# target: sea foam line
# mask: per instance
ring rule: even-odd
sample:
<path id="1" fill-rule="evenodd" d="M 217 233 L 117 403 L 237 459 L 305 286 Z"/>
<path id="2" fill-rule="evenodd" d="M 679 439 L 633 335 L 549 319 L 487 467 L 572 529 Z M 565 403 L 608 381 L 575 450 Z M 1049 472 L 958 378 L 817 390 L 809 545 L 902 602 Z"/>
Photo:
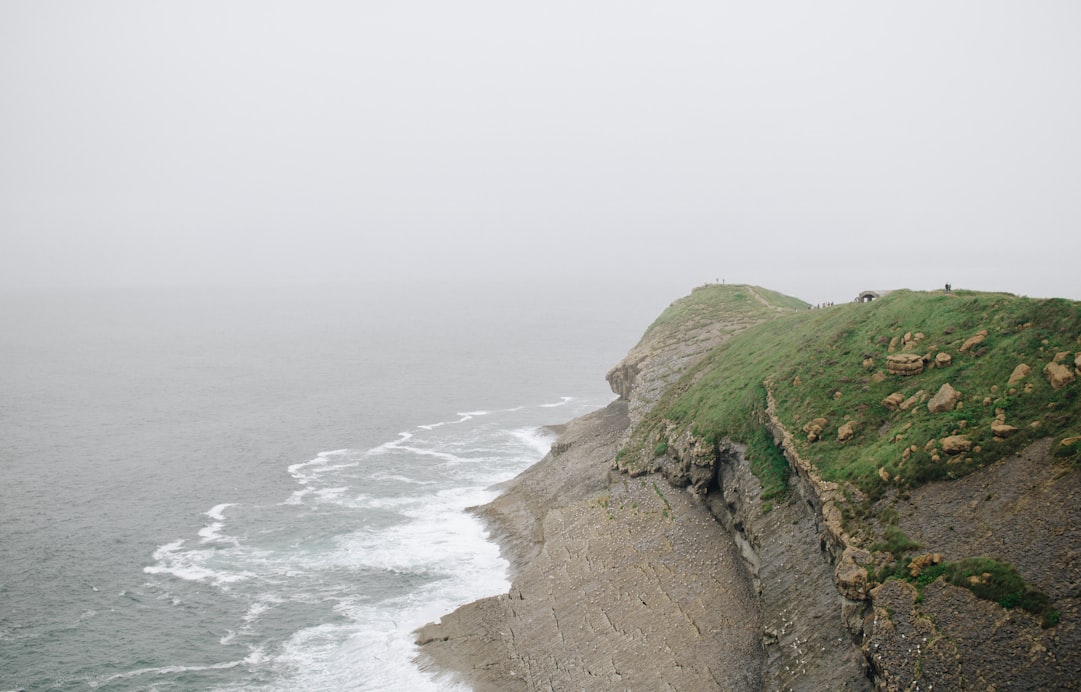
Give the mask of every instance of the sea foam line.
<path id="1" fill-rule="evenodd" d="M 87 682 L 89 687 L 96 688 L 114 681 L 148 675 L 165 675 L 192 672 L 229 669 L 258 662 L 262 657 L 260 651 L 255 651 L 244 659 L 201 666 L 185 666 L 179 665 L 145 668 L 117 673 L 105 678 Z"/>

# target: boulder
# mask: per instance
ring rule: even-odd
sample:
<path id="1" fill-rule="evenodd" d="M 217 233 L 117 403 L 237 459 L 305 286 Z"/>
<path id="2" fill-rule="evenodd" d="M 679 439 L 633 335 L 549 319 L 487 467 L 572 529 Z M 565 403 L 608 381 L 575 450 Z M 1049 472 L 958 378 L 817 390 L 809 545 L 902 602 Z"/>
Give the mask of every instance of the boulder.
<path id="1" fill-rule="evenodd" d="M 1031 367 L 1026 364 L 1022 363 L 1015 367 L 1008 380 L 1008 385 L 1015 385 L 1022 381 L 1031 371 Z"/>
<path id="2" fill-rule="evenodd" d="M 994 421 L 991 426 L 991 429 L 994 436 L 1000 438 L 1006 438 L 1016 433 L 1019 429 L 1017 427 L 998 421 Z"/>
<path id="3" fill-rule="evenodd" d="M 920 390 L 900 404 L 899 408 L 902 410 L 907 410 L 916 405 L 927 400 L 927 394 L 924 390 Z"/>
<path id="4" fill-rule="evenodd" d="M 888 373 L 904 376 L 909 376 L 918 374 L 922 372 L 924 368 L 923 360 L 921 356 L 909 353 L 888 355 L 886 364 Z"/>
<path id="5" fill-rule="evenodd" d="M 930 553 L 913 557 L 909 564 L 909 571 L 912 578 L 918 577 L 924 568 L 942 563 L 942 553 Z"/>
<path id="6" fill-rule="evenodd" d="M 972 442 L 965 436 L 961 435 L 954 435 L 943 438 L 941 441 L 942 448 L 945 453 L 953 455 L 958 454 L 965 453 L 971 450 L 972 446 Z"/>
<path id="7" fill-rule="evenodd" d="M 952 363 L 952 357 L 949 353 L 943 352 L 939 352 L 935 358 L 935 363 L 938 368 L 944 368 L 950 366 Z"/>
<path id="8" fill-rule="evenodd" d="M 841 557 L 838 561 L 834 574 L 834 581 L 838 590 L 845 598 L 855 601 L 866 600 L 869 595 L 869 586 L 866 568 L 863 565 L 871 562 L 871 554 L 867 550 L 849 546 L 844 549 Z"/>
<path id="9" fill-rule="evenodd" d="M 939 413 L 953 410 L 958 401 L 962 399 L 962 393 L 956 390 L 948 383 L 944 383 L 939 390 L 930 400 L 927 405 L 928 410 L 932 413 Z"/>
<path id="10" fill-rule="evenodd" d="M 853 438 L 855 434 L 855 428 L 853 422 L 850 421 L 845 423 L 838 428 L 837 436 L 838 442 L 845 442 Z"/>
<path id="11" fill-rule="evenodd" d="M 802 427 L 807 436 L 808 441 L 814 442 L 820 439 L 822 431 L 828 422 L 827 419 L 819 417 L 814 419 Z"/>
<path id="12" fill-rule="evenodd" d="M 1044 367 L 1043 372 L 1051 387 L 1056 390 L 1061 389 L 1069 385 L 1075 381 L 1075 373 L 1068 367 L 1059 363 L 1051 362 Z"/>
<path id="13" fill-rule="evenodd" d="M 964 342 L 960 349 L 961 352 L 967 352 L 977 345 L 983 342 L 988 335 L 988 330 L 982 330 L 971 337 Z"/>
<path id="14" fill-rule="evenodd" d="M 894 392 L 884 399 L 883 398 L 882 403 L 888 410 L 897 410 L 905 398 L 900 392 Z"/>

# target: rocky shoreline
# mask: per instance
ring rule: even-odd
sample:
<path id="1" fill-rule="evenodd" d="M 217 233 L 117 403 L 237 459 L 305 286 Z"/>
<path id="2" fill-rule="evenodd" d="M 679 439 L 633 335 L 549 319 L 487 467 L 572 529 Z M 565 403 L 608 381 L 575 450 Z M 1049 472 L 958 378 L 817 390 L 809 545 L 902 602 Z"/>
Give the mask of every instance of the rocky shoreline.
<path id="1" fill-rule="evenodd" d="M 418 631 L 422 668 L 450 671 L 477 690 L 554 689 L 760 689 L 764 656 L 757 598 L 735 541 L 699 498 L 652 477 L 630 478 L 612 471 L 609 465 L 628 423 L 626 402 L 616 401 L 606 408 L 571 422 L 548 456 L 514 480 L 499 498 L 479 510 L 496 532 L 515 572 L 510 592 L 467 605 Z"/>

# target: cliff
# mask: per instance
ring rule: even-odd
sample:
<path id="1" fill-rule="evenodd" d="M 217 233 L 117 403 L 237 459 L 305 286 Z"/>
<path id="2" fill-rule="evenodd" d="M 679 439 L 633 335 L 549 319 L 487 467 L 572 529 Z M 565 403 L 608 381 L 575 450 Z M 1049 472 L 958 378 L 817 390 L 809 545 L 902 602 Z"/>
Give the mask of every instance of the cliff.
<path id="1" fill-rule="evenodd" d="M 894 292 L 880 301 L 815 310 L 779 294 L 749 286 L 708 286 L 673 304 L 607 377 L 619 399 L 605 409 L 571 423 L 544 459 L 513 482 L 496 501 L 482 509 L 515 568 L 511 592 L 466 606 L 417 632 L 424 664 L 455 673 L 478 689 L 1003 689 L 1077 686 L 1081 577 L 1081 408 L 1074 376 L 1081 373 L 1081 306 L 1067 301 L 1036 301 L 999 294 Z"/>

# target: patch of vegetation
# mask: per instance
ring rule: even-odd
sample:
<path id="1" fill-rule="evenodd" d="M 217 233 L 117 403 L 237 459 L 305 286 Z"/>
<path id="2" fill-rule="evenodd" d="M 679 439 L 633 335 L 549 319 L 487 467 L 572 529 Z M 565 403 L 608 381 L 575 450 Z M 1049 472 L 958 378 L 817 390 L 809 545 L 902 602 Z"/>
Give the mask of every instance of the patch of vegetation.
<path id="1" fill-rule="evenodd" d="M 985 557 L 971 557 L 926 568 L 913 580 L 921 589 L 941 576 L 952 585 L 968 589 L 979 598 L 995 602 L 1005 608 L 1020 608 L 1040 618 L 1043 628 L 1053 627 L 1059 623 L 1059 612 L 1054 609 L 1048 596 L 1042 592 L 1029 586 L 1010 564 Z"/>
<path id="2" fill-rule="evenodd" d="M 919 549 L 923 545 L 908 538 L 901 529 L 894 525 L 890 525 L 885 528 L 882 541 L 871 546 L 871 550 L 891 553 L 895 558 L 899 558 L 906 553 Z"/>
<path id="3" fill-rule="evenodd" d="M 655 492 L 658 496 L 663 502 L 666 508 L 666 512 L 667 511 L 671 512 L 672 508 L 669 502 L 655 482 L 652 482 L 652 486 Z"/>
<path id="4" fill-rule="evenodd" d="M 1081 466 L 1081 435 L 1075 435 L 1061 440 L 1057 440 L 1053 448 L 1053 455 L 1064 462 L 1076 468 Z"/>
<path id="5" fill-rule="evenodd" d="M 640 458 L 651 433 L 670 421 L 714 444 L 741 443 L 768 500 L 785 492 L 789 467 L 764 427 L 767 381 L 777 404 L 776 415 L 792 436 L 797 453 L 815 466 L 823 480 L 850 484 L 874 500 L 893 486 L 903 491 L 931 481 L 958 478 L 1012 454 L 1041 437 L 1066 438 L 1081 436 L 1081 381 L 1053 390 L 1042 371 L 1060 353 L 1081 352 L 1081 303 L 1061 299 L 1035 300 L 1006 294 L 962 291 L 925 293 L 901 290 L 868 304 L 840 305 L 820 310 L 783 310 L 731 337 L 664 393 L 627 444 L 632 458 Z M 701 319 L 712 296 L 713 307 L 760 320 L 765 317 L 749 312 L 765 300 L 780 300 L 763 289 L 746 287 L 705 287 L 694 292 L 686 304 L 674 304 L 650 329 L 673 329 L 680 319 Z M 924 358 L 924 371 L 907 377 L 887 372 L 887 356 L 905 352 Z M 925 401 L 947 383 L 963 394 L 959 405 L 952 411 L 931 414 Z M 1066 463 L 1081 464 L 1081 439 L 1056 447 L 1055 454 Z M 948 454 L 941 441 L 955 434 L 967 438 L 971 451 Z M 882 401 L 895 392 L 907 399 L 925 393 L 906 409 L 889 409 Z M 995 437 L 990 427 L 999 414 L 1015 429 L 1007 436 Z M 1024 362 L 1032 371 L 1016 385 L 1007 383 L 1015 367 Z M 826 419 L 818 439 L 810 440 L 803 427 L 817 419 Z M 982 330 L 988 331 L 980 345 L 961 351 L 962 344 Z M 842 442 L 837 431 L 846 422 L 851 424 L 855 436 Z M 941 352 L 950 355 L 950 365 L 936 368 L 935 357 Z"/>
<path id="6" fill-rule="evenodd" d="M 663 439 L 654 446 L 654 456 L 657 457 L 662 456 L 666 454 L 668 450 L 668 443 L 667 439 Z"/>
<path id="7" fill-rule="evenodd" d="M 804 310 L 809 306 L 798 299 L 755 286 L 708 284 L 694 288 L 690 295 L 673 302 L 645 331 L 642 340 L 660 335 L 662 338 L 674 332 L 680 332 L 720 322 L 732 323 L 735 331 L 750 323 L 777 316 L 779 307 L 782 311 Z"/>
<path id="8" fill-rule="evenodd" d="M 912 540 L 898 527 L 892 524 L 885 527 L 881 540 L 871 545 L 870 550 L 887 553 L 893 557 L 890 561 L 880 566 L 877 571 L 869 570 L 868 576 L 872 581 L 882 582 L 890 578 L 907 579 L 909 574 L 909 560 L 904 556 L 922 547 L 920 543 Z"/>

